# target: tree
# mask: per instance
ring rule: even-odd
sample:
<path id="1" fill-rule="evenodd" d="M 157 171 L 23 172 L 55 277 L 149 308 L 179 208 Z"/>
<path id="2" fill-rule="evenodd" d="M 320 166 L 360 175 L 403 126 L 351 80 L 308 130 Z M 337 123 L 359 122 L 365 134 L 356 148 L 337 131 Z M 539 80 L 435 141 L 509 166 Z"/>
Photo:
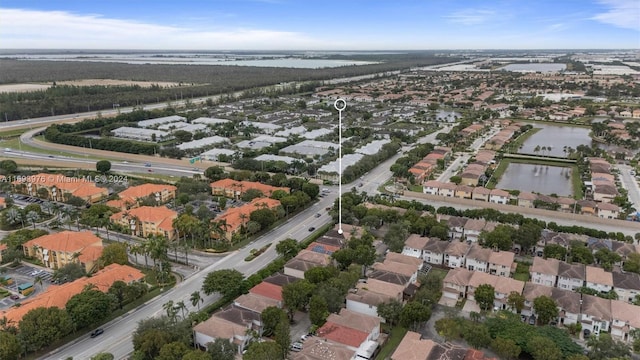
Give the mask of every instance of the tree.
<path id="1" fill-rule="evenodd" d="M 574 262 L 578 262 L 587 265 L 593 264 L 594 258 L 592 253 L 590 249 L 583 244 L 577 242 L 571 245 L 570 250 L 571 260 Z"/>
<path id="2" fill-rule="evenodd" d="M 117 303 L 118 309 L 122 309 L 124 303 L 128 285 L 123 281 L 119 280 L 116 280 L 111 286 L 108 290 L 108 293 L 112 295 L 115 299 Z"/>
<path id="3" fill-rule="evenodd" d="M 306 271 L 304 274 L 304 278 L 313 284 L 318 284 L 326 282 L 330 279 L 335 278 L 339 275 L 338 269 L 332 266 L 328 266 L 326 267 L 315 267 Z"/>
<path id="4" fill-rule="evenodd" d="M 518 359 L 521 352 L 521 349 L 513 340 L 500 337 L 498 337 L 493 340 L 491 344 L 491 349 L 502 359 L 509 360 L 513 360 Z"/>
<path id="5" fill-rule="evenodd" d="M 114 355 L 110 353 L 101 352 L 91 357 L 91 360 L 114 360 Z"/>
<path id="6" fill-rule="evenodd" d="M 198 350 L 191 350 L 185 354 L 182 358 L 181 360 L 212 360 L 212 355 L 206 352 L 205 352 Z M 225 360 L 227 359 L 225 358 L 220 358 Z"/>
<path id="7" fill-rule="evenodd" d="M 266 208 L 258 209 L 250 213 L 250 220 L 258 223 L 261 225 L 261 229 L 265 229 L 272 225 L 276 220 L 276 216 L 273 210 Z"/>
<path id="8" fill-rule="evenodd" d="M 35 227 L 36 223 L 40 220 L 40 216 L 38 212 L 32 210 L 32 211 L 27 212 L 25 216 L 25 219 L 33 225 L 33 229 L 35 229 Z"/>
<path id="9" fill-rule="evenodd" d="M 556 244 L 549 244 L 544 247 L 543 254 L 545 258 L 553 258 L 559 260 L 565 260 L 567 252 L 566 248 L 560 245 Z"/>
<path id="10" fill-rule="evenodd" d="M 539 241 L 542 231 L 542 227 L 536 224 L 529 222 L 525 222 L 515 231 L 514 238 L 514 242 L 520 245 L 524 254 L 527 252 Z"/>
<path id="11" fill-rule="evenodd" d="M 560 360 L 563 358 L 562 353 L 558 347 L 552 339 L 542 336 L 532 336 L 527 342 L 527 352 L 532 355 L 534 360 Z"/>
<path id="12" fill-rule="evenodd" d="M 399 323 L 403 326 L 414 330 L 423 322 L 428 321 L 431 315 L 431 310 L 429 306 L 413 301 L 404 306 L 400 314 Z"/>
<path id="13" fill-rule="evenodd" d="M 18 359 L 20 354 L 22 353 L 22 348 L 20 342 L 15 334 L 11 333 L 7 331 L 0 331 L 0 359 Z"/>
<path id="14" fill-rule="evenodd" d="M 507 304 L 514 310 L 519 314 L 522 310 L 524 308 L 525 300 L 524 296 L 518 292 L 514 291 L 513 291 L 508 295 L 507 300 Z"/>
<path id="15" fill-rule="evenodd" d="M 494 248 L 507 251 L 512 249 L 513 242 L 511 240 L 513 236 L 514 230 L 511 226 L 505 225 L 498 225 L 493 231 L 489 232 L 482 232 L 480 236 L 480 240 L 485 247 Z"/>
<path id="16" fill-rule="evenodd" d="M 387 303 L 383 303 L 379 304 L 377 308 L 377 312 L 378 316 L 383 317 L 388 324 L 392 327 L 399 321 L 400 317 L 403 307 L 402 303 L 394 299 Z"/>
<path id="17" fill-rule="evenodd" d="M 389 226 L 389 231 L 384 235 L 383 241 L 388 247 L 390 251 L 400 253 L 404 247 L 404 243 L 407 238 L 409 234 L 407 228 L 402 224 L 398 223 L 394 223 Z"/>
<path id="18" fill-rule="evenodd" d="M 207 296 L 215 292 L 218 292 L 227 299 L 231 299 L 239 295 L 242 290 L 244 277 L 242 273 L 234 269 L 222 269 L 209 273 L 205 278 L 202 289 Z"/>
<path id="19" fill-rule="evenodd" d="M 27 351 L 32 352 L 47 346 L 69 334 L 73 329 L 73 324 L 71 319 L 65 310 L 54 307 L 46 308 L 41 307 L 28 311 L 20 321 L 18 325 L 20 337 Z"/>
<path id="20" fill-rule="evenodd" d="M 168 360 L 181 359 L 186 353 L 190 351 L 190 349 L 187 345 L 183 343 L 178 341 L 174 341 L 163 345 L 158 356 L 153 360 Z"/>
<path id="21" fill-rule="evenodd" d="M 328 315 L 329 315 L 327 302 L 324 298 L 318 295 L 313 295 L 309 302 L 309 314 L 312 325 L 321 326 L 325 321 Z"/>
<path id="22" fill-rule="evenodd" d="M 77 329 L 88 327 L 99 322 L 103 319 L 110 315 L 111 310 L 113 310 L 115 303 L 113 298 L 109 295 L 101 291 L 94 288 L 86 288 L 81 292 L 71 297 L 66 304 L 65 308 Z"/>
<path id="23" fill-rule="evenodd" d="M 18 167 L 16 162 L 12 160 L 4 160 L 0 161 L 0 170 L 4 175 L 8 175 L 13 173 L 16 172 Z"/>
<path id="24" fill-rule="evenodd" d="M 211 166 L 213 167 L 208 167 L 204 172 L 204 176 L 211 181 L 217 181 L 223 178 L 225 173 L 224 172 L 224 168 L 219 166 Z"/>
<path id="25" fill-rule="evenodd" d="M 206 352 L 210 354 L 210 358 L 222 360 L 234 360 L 237 352 L 237 346 L 231 342 L 227 339 L 216 338 L 213 342 L 208 343 Z"/>
<path id="26" fill-rule="evenodd" d="M 538 317 L 538 323 L 545 325 L 549 323 L 553 319 L 558 318 L 558 308 L 555 302 L 552 298 L 543 295 L 538 297 L 534 299 L 533 306 L 535 312 Z"/>
<path id="27" fill-rule="evenodd" d="M 312 292 L 315 286 L 305 279 L 304 279 L 283 286 L 282 291 L 283 304 L 287 308 L 289 319 L 292 319 L 295 311 L 305 308 L 309 301 Z"/>
<path id="28" fill-rule="evenodd" d="M 261 314 L 261 318 L 263 325 L 263 336 L 271 336 L 273 333 L 278 323 L 283 319 L 288 320 L 287 315 L 284 310 L 273 306 L 271 306 L 264 309 Z"/>
<path id="29" fill-rule="evenodd" d="M 467 342 L 471 346 L 476 349 L 484 348 L 488 347 L 491 343 L 491 336 L 487 327 L 483 324 L 477 323 L 469 324 L 464 328 L 464 338 Z"/>
<path id="30" fill-rule="evenodd" d="M 111 162 L 107 160 L 101 160 L 96 163 L 96 171 L 101 173 L 104 174 L 110 171 L 112 166 Z"/>
<path id="31" fill-rule="evenodd" d="M 282 360 L 287 357 L 288 352 L 291 345 L 291 333 L 290 324 L 288 319 L 281 319 L 276 326 L 274 333 L 274 338 L 275 342 L 279 347 Z"/>
<path id="32" fill-rule="evenodd" d="M 204 302 L 204 300 L 201 296 L 200 292 L 198 291 L 193 291 L 195 292 L 191 293 L 190 299 L 192 306 L 196 306 L 196 304 L 199 312 L 200 310 L 200 304 Z"/>
<path id="33" fill-rule="evenodd" d="M 640 274 L 640 253 L 632 253 L 628 255 L 627 254 L 627 259 L 625 261 L 623 265 L 623 270 L 628 272 L 632 272 Z"/>
<path id="34" fill-rule="evenodd" d="M 494 287 L 488 284 L 483 284 L 478 286 L 478 287 L 475 291 L 474 297 L 481 310 L 486 311 L 491 310 L 494 305 L 495 295 L 495 291 Z"/>
<path id="35" fill-rule="evenodd" d="M 75 280 L 85 275 L 85 270 L 83 266 L 79 263 L 71 262 L 61 267 L 54 271 L 52 278 L 60 282 L 70 282 Z"/>
<path id="36" fill-rule="evenodd" d="M 276 246 L 276 250 L 277 254 L 281 256 L 286 260 L 293 258 L 297 253 L 299 249 L 299 243 L 294 239 L 288 238 L 279 242 Z"/>
<path id="37" fill-rule="evenodd" d="M 603 268 L 608 271 L 611 271 L 613 264 L 619 262 L 621 259 L 620 255 L 606 248 L 601 248 L 596 252 L 594 257 Z"/>
<path id="38" fill-rule="evenodd" d="M 249 346 L 246 353 L 242 356 L 243 360 L 282 360 L 283 358 L 281 350 L 278 344 L 275 342 L 268 341 L 270 342 L 252 342 Z"/>
<path id="39" fill-rule="evenodd" d="M 107 266 L 111 264 L 117 264 L 124 265 L 128 264 L 128 260 L 127 247 L 124 243 L 113 243 L 106 245 L 103 249 L 102 256 L 101 254 L 100 259 L 102 266 Z"/>
<path id="40" fill-rule="evenodd" d="M 631 354 L 630 349 L 628 345 L 622 342 L 612 339 L 611 335 L 606 333 L 600 333 L 599 337 L 593 336 L 588 340 L 587 345 L 590 349 L 588 356 L 590 360 L 604 360 L 620 358 L 621 359 L 627 359 Z"/>

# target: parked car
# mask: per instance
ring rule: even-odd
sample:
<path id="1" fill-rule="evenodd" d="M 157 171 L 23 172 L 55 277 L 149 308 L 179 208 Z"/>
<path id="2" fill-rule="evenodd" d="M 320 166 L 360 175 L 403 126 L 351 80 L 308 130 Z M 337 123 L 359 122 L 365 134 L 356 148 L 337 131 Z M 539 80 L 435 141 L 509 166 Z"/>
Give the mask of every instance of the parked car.
<path id="1" fill-rule="evenodd" d="M 90 334 L 91 339 L 92 338 L 94 338 L 104 333 L 104 330 L 101 328 L 99 328 L 95 330 Z"/>
<path id="2" fill-rule="evenodd" d="M 13 295 L 10 295 L 10 299 L 14 300 L 18 300 L 19 299 L 19 295 L 15 294 L 11 294 Z"/>
<path id="3" fill-rule="evenodd" d="M 315 227 L 311 227 L 307 230 L 310 232 L 312 232 L 316 230 L 316 228 Z"/>
<path id="4" fill-rule="evenodd" d="M 291 351 L 298 352 L 302 350 L 303 348 L 303 344 L 299 342 L 296 342 L 291 345 Z"/>

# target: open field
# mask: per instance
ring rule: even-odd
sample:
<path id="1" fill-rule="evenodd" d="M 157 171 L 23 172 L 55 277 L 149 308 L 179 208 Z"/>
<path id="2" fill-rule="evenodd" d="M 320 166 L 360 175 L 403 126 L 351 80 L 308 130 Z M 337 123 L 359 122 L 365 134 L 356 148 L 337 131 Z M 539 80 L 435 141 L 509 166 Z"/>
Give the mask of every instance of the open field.
<path id="1" fill-rule="evenodd" d="M 48 84 L 35 84 L 24 83 L 20 84 L 8 84 L 0 85 L 0 93 L 26 92 L 44 90 L 48 89 L 52 85 Z"/>
<path id="2" fill-rule="evenodd" d="M 144 88 L 148 88 L 154 85 L 162 87 L 173 87 L 180 86 L 180 83 L 174 82 L 163 82 L 141 81 L 122 80 L 112 79 L 83 79 L 79 80 L 74 80 L 62 81 L 55 83 L 58 85 L 83 86 L 132 86 L 136 85 Z M 51 87 L 54 83 L 20 83 L 16 84 L 8 84 L 0 85 L 0 93 L 25 92 L 45 90 Z"/>

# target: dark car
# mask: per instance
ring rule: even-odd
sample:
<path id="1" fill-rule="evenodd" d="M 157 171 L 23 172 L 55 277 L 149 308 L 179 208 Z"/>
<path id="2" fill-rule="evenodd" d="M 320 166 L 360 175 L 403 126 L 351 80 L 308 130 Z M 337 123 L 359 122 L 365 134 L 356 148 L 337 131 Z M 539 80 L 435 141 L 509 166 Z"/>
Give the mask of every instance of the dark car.
<path id="1" fill-rule="evenodd" d="M 19 295 L 15 294 L 11 294 L 13 295 L 10 295 L 10 299 L 14 300 L 18 300 L 19 299 Z"/>
<path id="2" fill-rule="evenodd" d="M 316 213 L 315 216 L 317 218 L 321 217 L 322 215 L 320 213 Z"/>
<path id="3" fill-rule="evenodd" d="M 316 228 L 315 227 L 311 227 L 307 230 L 310 232 L 316 231 L 315 230 Z"/>
<path id="4" fill-rule="evenodd" d="M 104 330 L 101 328 L 99 328 L 95 330 L 90 334 L 91 339 L 92 338 L 94 338 L 104 333 Z"/>

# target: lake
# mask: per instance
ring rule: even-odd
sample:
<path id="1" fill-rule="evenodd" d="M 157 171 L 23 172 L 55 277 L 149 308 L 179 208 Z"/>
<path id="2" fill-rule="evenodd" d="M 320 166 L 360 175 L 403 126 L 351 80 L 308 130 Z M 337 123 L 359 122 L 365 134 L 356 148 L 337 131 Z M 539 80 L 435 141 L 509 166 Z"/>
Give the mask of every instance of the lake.
<path id="1" fill-rule="evenodd" d="M 573 196 L 572 182 L 571 178 L 572 168 L 567 167 L 527 164 L 511 162 L 507 168 L 496 187 L 496 188 L 508 190 L 516 190 L 540 193 L 548 195 L 553 194 L 560 196 Z"/>
<path id="2" fill-rule="evenodd" d="M 534 128 L 540 128 L 540 130 L 525 141 L 519 151 L 520 154 L 543 155 L 548 155 L 562 157 L 568 156 L 563 150 L 565 146 L 575 149 L 580 145 L 584 145 L 591 146 L 592 141 L 589 135 L 591 129 L 581 127 L 556 125 L 552 124 L 531 123 L 526 124 L 532 124 Z M 535 146 L 546 147 L 551 147 L 551 151 L 544 151 L 534 152 Z"/>

